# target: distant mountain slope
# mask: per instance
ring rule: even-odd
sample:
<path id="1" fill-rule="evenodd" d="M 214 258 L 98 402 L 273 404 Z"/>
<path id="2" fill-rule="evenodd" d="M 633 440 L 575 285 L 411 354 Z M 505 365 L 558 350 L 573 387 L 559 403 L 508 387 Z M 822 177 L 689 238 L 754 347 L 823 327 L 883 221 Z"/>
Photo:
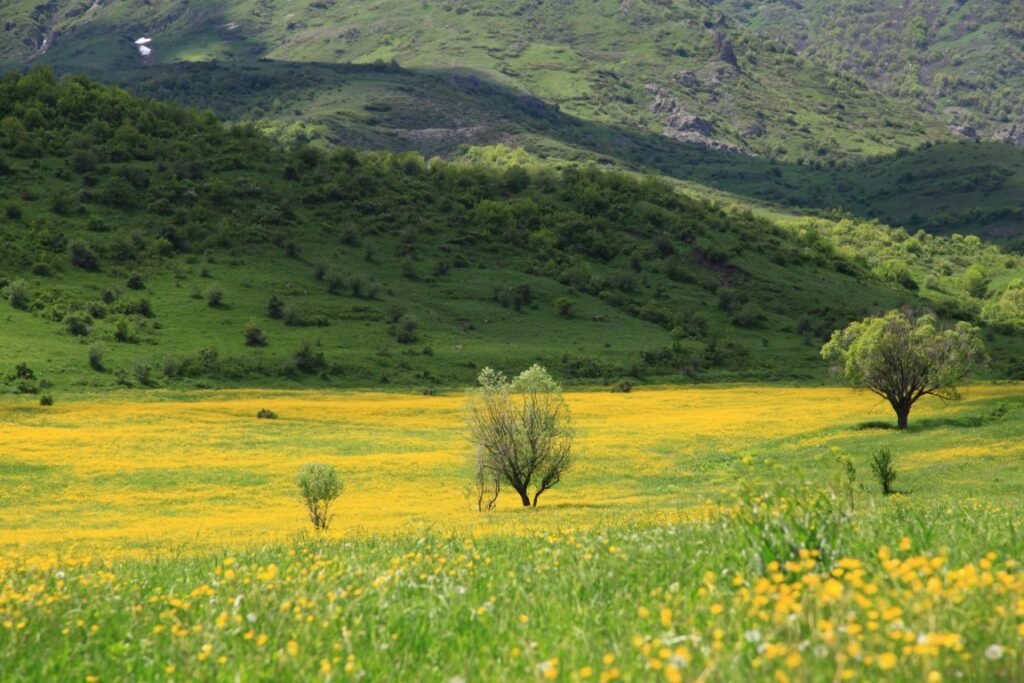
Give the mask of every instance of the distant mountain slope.
<path id="1" fill-rule="evenodd" d="M 872 311 L 904 304 L 937 306 L 947 316 L 999 323 L 989 330 L 999 371 L 1012 371 L 1019 348 L 999 330 L 1013 332 L 1015 278 L 1024 275 L 1024 263 L 978 241 L 914 237 L 879 226 L 828 223 L 785 227 L 681 195 L 660 181 L 601 171 L 593 166 L 426 162 L 419 156 L 282 148 L 248 127 L 223 127 L 212 115 L 142 100 L 76 77 L 57 82 L 44 70 L 0 79 L 0 265 L 5 309 L 0 330 L 10 370 L 0 383 L 14 390 L 44 390 L 47 382 L 88 385 L 265 384 L 314 380 L 365 386 L 392 383 L 425 387 L 469 382 L 483 363 L 510 369 L 538 359 L 575 381 L 718 379 L 825 379 L 817 348 L 833 327 Z M 989 301 L 1007 303 L 1010 317 L 986 318 Z"/>
<path id="2" fill-rule="evenodd" d="M 1006 243 L 1024 236 L 1024 152 L 1010 147 L 955 145 L 941 113 L 921 112 L 922 101 L 877 92 L 857 80 L 838 75 L 830 59 L 795 54 L 789 30 L 827 17 L 824 4 L 705 5 L 693 0 L 675 2 L 562 0 L 509 5 L 491 0 L 414 3 L 386 0 L 368 4 L 299 0 L 150 1 L 144 4 L 53 0 L 44 4 L 7 0 L 0 53 L 11 64 L 49 62 L 61 72 L 86 73 L 142 95 L 215 110 L 222 117 L 251 123 L 282 142 L 308 142 L 460 158 L 469 147 L 500 144 L 524 148 L 539 158 L 595 162 L 632 171 L 659 173 L 683 182 L 695 194 L 774 211 L 848 214 L 942 234 L 973 233 Z M 963 35 L 970 56 L 983 33 Z M 144 57 L 135 40 L 149 38 Z"/>
<path id="3" fill-rule="evenodd" d="M 960 134 L 1005 140 L 1024 146 L 1024 4 L 1016 0 L 780 0 L 713 0 L 714 5 L 728 16 L 745 20 L 748 29 L 777 39 L 830 70 L 856 75 L 884 93 L 917 103 L 924 110 L 938 114 Z"/>
<path id="4" fill-rule="evenodd" d="M 141 63 L 166 64 L 181 61 L 251 62 L 258 58 L 305 63 L 396 61 L 411 69 L 463 74 L 458 87 L 471 92 L 478 76 L 502 86 L 515 88 L 580 119 L 660 134 L 694 144 L 736 150 L 790 161 L 866 157 L 914 145 L 943 134 L 942 129 L 904 104 L 894 102 L 849 79 L 830 74 L 812 62 L 779 49 L 776 44 L 717 19 L 697 0 L 667 3 L 650 0 L 566 0 L 507 3 L 490 0 L 427 2 L 384 0 L 370 4 L 311 0 L 229 0 L 201 4 L 184 0 L 154 0 L 144 4 L 52 0 L 44 6 L 10 2 L 11 28 L 4 52 L 11 58 L 44 60 L 64 70 L 84 71 L 117 81 L 117 72 Z M 143 36 L 152 38 L 150 55 L 142 58 L 132 41 Z M 472 135 L 454 128 L 448 134 L 472 141 Z M 409 127 L 433 129 L 434 124 L 412 120 Z M 36 36 L 25 45 L 26 32 Z"/>

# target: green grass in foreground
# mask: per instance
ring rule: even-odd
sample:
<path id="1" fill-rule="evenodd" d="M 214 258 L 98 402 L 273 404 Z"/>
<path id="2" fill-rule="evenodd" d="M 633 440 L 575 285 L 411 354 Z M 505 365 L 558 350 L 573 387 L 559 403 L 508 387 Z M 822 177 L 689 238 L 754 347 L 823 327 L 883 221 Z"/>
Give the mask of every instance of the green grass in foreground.
<path id="1" fill-rule="evenodd" d="M 432 535 L 335 542 L 308 539 L 231 554 L 79 566 L 60 561 L 0 564 L 0 680 L 26 680 L 408 680 L 441 681 L 518 680 L 819 681 L 840 680 L 973 681 L 1020 680 L 1021 609 L 1024 585 L 1015 560 L 1022 550 L 1017 525 L 1022 509 L 948 504 L 917 506 L 896 497 L 850 514 L 841 489 L 823 494 L 809 485 L 747 498 L 734 517 L 710 515 L 707 521 L 681 526 L 642 526 L 578 533 L 563 528 L 530 535 L 506 534 L 479 538 Z"/>

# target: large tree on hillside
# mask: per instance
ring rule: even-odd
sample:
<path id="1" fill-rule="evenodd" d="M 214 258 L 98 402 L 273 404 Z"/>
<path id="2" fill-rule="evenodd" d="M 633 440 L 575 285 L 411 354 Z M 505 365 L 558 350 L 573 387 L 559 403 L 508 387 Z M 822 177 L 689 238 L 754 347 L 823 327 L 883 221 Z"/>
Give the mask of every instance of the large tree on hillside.
<path id="1" fill-rule="evenodd" d="M 474 447 L 474 468 L 480 510 L 493 508 L 501 484 L 509 484 L 520 496 L 523 506 L 536 507 L 540 495 L 560 482 L 573 463 L 573 431 L 571 414 L 560 387 L 542 367 L 534 365 L 510 381 L 502 374 L 486 367 L 480 375 L 478 388 L 469 393 L 468 418 L 470 437 Z"/>
<path id="2" fill-rule="evenodd" d="M 835 332 L 821 350 L 822 357 L 831 364 L 834 373 L 838 374 L 851 386 L 868 389 L 888 401 L 897 415 L 899 429 L 907 429 L 910 409 L 923 396 L 933 396 L 947 400 L 958 399 L 958 385 L 969 375 L 973 368 L 985 361 L 986 356 L 979 329 L 965 322 L 959 322 L 953 327 L 943 328 L 934 314 L 929 313 L 918 315 L 909 310 L 893 310 L 880 317 L 870 317 Z"/>

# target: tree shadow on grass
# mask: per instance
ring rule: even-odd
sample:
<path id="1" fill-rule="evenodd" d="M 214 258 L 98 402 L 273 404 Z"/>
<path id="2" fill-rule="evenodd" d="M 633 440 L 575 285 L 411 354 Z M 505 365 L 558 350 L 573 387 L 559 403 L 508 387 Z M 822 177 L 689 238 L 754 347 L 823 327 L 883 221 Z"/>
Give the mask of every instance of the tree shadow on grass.
<path id="1" fill-rule="evenodd" d="M 980 415 L 969 415 L 952 417 L 912 419 L 906 431 L 911 433 L 942 428 L 977 428 L 999 420 L 1007 414 L 1005 409 L 998 408 L 991 413 Z M 877 430 L 898 430 L 895 422 L 875 420 L 855 424 L 853 429 L 860 431 Z"/>

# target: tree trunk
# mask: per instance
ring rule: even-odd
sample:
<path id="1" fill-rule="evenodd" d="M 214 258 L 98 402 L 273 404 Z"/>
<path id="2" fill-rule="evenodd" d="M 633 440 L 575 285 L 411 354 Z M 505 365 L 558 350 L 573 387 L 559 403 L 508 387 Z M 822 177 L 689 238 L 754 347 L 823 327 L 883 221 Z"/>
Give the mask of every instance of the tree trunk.
<path id="1" fill-rule="evenodd" d="M 910 405 L 898 405 L 894 407 L 897 417 L 898 425 L 898 429 L 902 431 L 907 429 L 910 410 Z"/>
<path id="2" fill-rule="evenodd" d="M 537 506 L 537 502 L 539 497 L 543 491 L 543 489 L 539 489 L 535 494 L 533 498 L 532 507 L 536 508 Z"/>
<path id="3" fill-rule="evenodd" d="M 521 496 L 521 500 L 524 507 L 531 507 L 531 501 L 527 491 L 525 488 L 521 490 L 517 489 L 517 493 Z"/>

